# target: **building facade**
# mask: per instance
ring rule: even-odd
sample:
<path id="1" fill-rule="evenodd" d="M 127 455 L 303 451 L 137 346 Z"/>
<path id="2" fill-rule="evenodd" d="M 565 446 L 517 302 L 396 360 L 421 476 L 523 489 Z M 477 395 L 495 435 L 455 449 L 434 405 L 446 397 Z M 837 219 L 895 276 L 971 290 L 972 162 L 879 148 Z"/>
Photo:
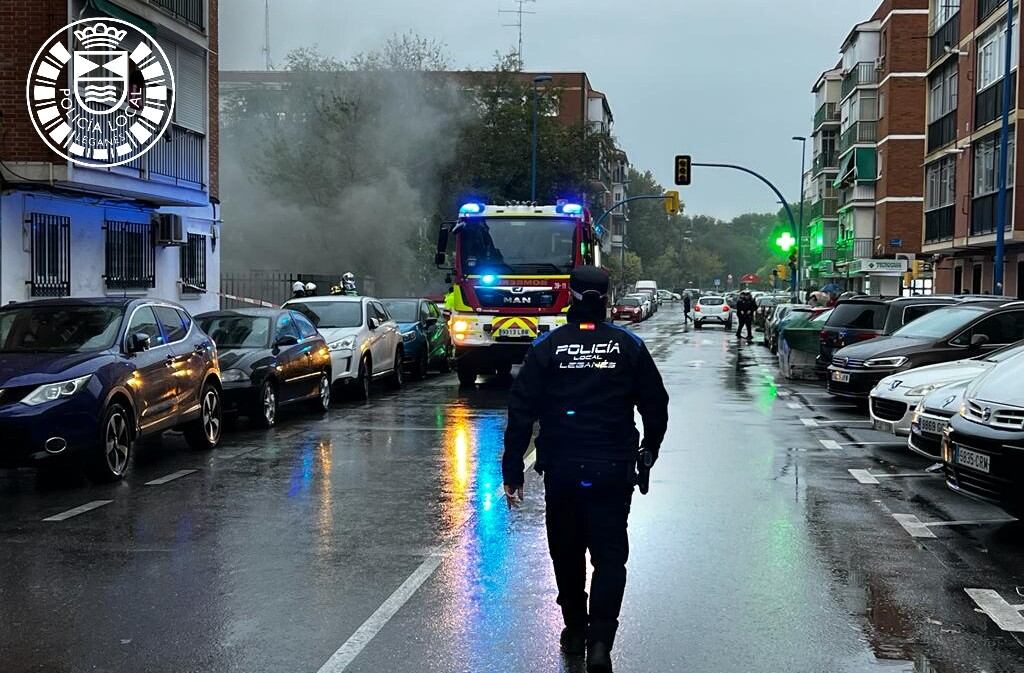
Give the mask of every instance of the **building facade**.
<path id="1" fill-rule="evenodd" d="M 218 307 L 219 284 L 218 127 L 217 0 L 38 0 L 0 3 L 0 277 L 0 304 L 43 297 L 123 295 L 159 297 L 183 302 L 193 313 Z M 146 154 L 123 166 L 101 169 L 78 166 L 51 151 L 36 133 L 28 113 L 25 82 L 36 50 L 65 25 L 80 18 L 109 17 L 130 22 L 150 34 L 163 48 L 175 74 L 175 110 L 166 134 Z M 180 215 L 181 230 L 160 226 L 160 215 Z"/>
<path id="2" fill-rule="evenodd" d="M 961 293 L 994 293 L 994 262 L 999 186 L 1000 133 L 1002 124 L 1007 0 L 931 0 L 929 19 L 928 60 L 927 143 L 925 159 L 925 208 L 923 226 L 923 251 L 934 263 L 935 283 L 937 291 Z M 1006 212 L 1004 280 L 1003 295 L 1024 296 L 1024 201 L 1018 199 L 1020 180 L 1014 168 L 1021 151 L 1017 139 L 1020 34 L 1020 3 L 1015 3 L 1011 46 L 1013 54 Z"/>
<path id="3" fill-rule="evenodd" d="M 823 74 L 815 84 L 814 162 L 815 184 L 812 197 L 809 258 L 819 278 L 838 283 L 853 291 L 896 296 L 902 292 L 903 274 L 921 251 L 920 225 L 924 198 L 922 161 L 926 136 L 924 115 L 927 45 L 920 38 L 928 31 L 928 0 L 885 0 L 870 19 L 855 26 L 841 46 L 839 65 Z"/>

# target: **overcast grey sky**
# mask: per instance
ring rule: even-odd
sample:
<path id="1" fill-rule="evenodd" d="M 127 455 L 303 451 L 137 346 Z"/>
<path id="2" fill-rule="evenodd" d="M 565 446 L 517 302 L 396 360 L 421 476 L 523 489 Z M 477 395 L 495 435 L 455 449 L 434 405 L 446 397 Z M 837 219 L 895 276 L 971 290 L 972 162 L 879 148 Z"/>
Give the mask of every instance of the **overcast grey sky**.
<path id="1" fill-rule="evenodd" d="M 810 89 L 818 74 L 836 63 L 840 44 L 855 23 L 870 18 L 877 0 L 539 0 L 527 6 L 537 14 L 525 17 L 524 52 L 528 71 L 587 71 L 594 86 L 607 94 L 616 119 L 615 134 L 637 168 L 652 169 L 663 184 L 671 184 L 673 155 L 688 152 L 697 160 L 741 163 L 764 172 L 792 202 L 798 200 L 800 155 L 794 135 L 809 135 L 814 110 Z M 411 30 L 446 43 L 457 67 L 490 67 L 495 50 L 506 51 L 515 45 L 516 30 L 501 27 L 512 18 L 497 11 L 516 7 L 511 0 L 271 0 L 272 54 L 278 59 L 295 47 L 318 44 L 324 53 L 344 57 L 375 48 L 389 35 Z M 694 185 L 682 192 L 687 211 L 727 218 L 744 212 L 776 210 L 776 198 L 756 180 L 737 173 L 697 168 Z M 261 69 L 264 0 L 220 0 L 220 48 L 222 69 Z"/>

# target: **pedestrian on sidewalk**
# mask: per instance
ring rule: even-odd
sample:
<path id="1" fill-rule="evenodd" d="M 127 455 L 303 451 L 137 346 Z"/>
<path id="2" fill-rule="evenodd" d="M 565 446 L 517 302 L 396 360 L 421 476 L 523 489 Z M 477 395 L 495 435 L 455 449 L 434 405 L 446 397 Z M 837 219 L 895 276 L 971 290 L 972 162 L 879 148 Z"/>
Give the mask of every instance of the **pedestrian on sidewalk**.
<path id="1" fill-rule="evenodd" d="M 738 319 L 737 338 L 742 338 L 742 332 L 744 327 L 746 327 L 747 333 L 747 340 L 752 342 L 753 336 L 752 331 L 754 319 L 754 315 L 757 309 L 757 305 L 752 295 L 748 290 L 744 290 L 741 294 L 736 307 L 737 315 Z"/>
<path id="2" fill-rule="evenodd" d="M 691 320 L 692 299 L 691 295 L 688 291 L 685 292 L 683 297 L 684 319 L 684 326 L 686 326 Z"/>
<path id="3" fill-rule="evenodd" d="M 596 267 L 579 267 L 572 272 L 570 283 L 572 302 L 565 326 L 541 335 L 530 348 L 510 395 L 502 468 L 505 493 L 511 507 L 521 503 L 524 485 L 524 458 L 537 420 L 541 427 L 535 443 L 537 453 L 536 470 L 544 475 L 547 535 L 565 628 L 559 640 L 567 656 L 587 655 L 588 673 L 612 673 L 611 657 L 626 580 L 628 549 L 627 521 L 639 464 L 649 467 L 656 460 L 668 423 L 668 395 L 653 359 L 642 340 L 631 331 L 605 321 L 609 275 Z M 588 550 L 594 568 L 588 605 L 585 562 Z M 634 410 L 639 409 L 645 431 L 642 442 L 634 421 Z"/>

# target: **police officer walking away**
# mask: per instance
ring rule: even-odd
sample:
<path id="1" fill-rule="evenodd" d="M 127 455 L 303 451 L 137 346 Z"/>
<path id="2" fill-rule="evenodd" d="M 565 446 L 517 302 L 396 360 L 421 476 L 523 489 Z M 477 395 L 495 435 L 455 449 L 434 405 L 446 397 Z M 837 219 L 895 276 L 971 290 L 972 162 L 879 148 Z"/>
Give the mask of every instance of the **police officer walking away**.
<path id="1" fill-rule="evenodd" d="M 668 396 L 656 366 L 643 341 L 631 331 L 607 322 L 608 273 L 593 266 L 574 269 L 569 283 L 573 299 L 566 326 L 541 335 L 530 349 L 511 392 L 502 468 L 505 492 L 511 505 L 522 501 L 525 457 L 536 420 L 539 424 L 536 470 L 544 475 L 547 535 L 565 627 L 559 642 L 567 655 L 586 655 L 589 673 L 611 673 L 611 657 L 625 585 L 628 550 L 627 522 L 638 463 L 649 467 L 657 457 L 667 427 Z M 585 555 L 589 550 L 594 571 L 587 605 Z M 634 408 L 639 409 L 645 429 L 642 442 L 634 422 Z"/>
<path id="2" fill-rule="evenodd" d="M 753 330 L 754 315 L 757 309 L 757 304 L 750 292 L 745 289 L 741 294 L 736 307 L 738 318 L 737 338 L 742 338 L 742 332 L 744 327 L 746 327 L 748 341 L 753 339 L 752 328 Z"/>

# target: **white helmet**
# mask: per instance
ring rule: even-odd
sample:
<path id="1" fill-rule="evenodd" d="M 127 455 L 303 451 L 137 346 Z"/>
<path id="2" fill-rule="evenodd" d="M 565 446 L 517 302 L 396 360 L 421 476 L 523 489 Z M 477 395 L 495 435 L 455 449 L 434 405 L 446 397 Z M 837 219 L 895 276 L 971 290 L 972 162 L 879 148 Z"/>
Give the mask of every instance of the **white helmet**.
<path id="1" fill-rule="evenodd" d="M 305 285 L 301 281 L 297 281 L 293 283 L 292 290 L 294 292 L 301 292 L 305 290 Z"/>
<path id="2" fill-rule="evenodd" d="M 343 275 L 343 280 L 348 281 L 354 281 L 355 277 L 353 273 L 349 272 L 348 272 Z"/>
<path id="3" fill-rule="evenodd" d="M 310 282 L 305 285 L 305 290 L 309 292 L 313 292 L 316 291 L 317 287 L 315 283 L 311 282 Z"/>

